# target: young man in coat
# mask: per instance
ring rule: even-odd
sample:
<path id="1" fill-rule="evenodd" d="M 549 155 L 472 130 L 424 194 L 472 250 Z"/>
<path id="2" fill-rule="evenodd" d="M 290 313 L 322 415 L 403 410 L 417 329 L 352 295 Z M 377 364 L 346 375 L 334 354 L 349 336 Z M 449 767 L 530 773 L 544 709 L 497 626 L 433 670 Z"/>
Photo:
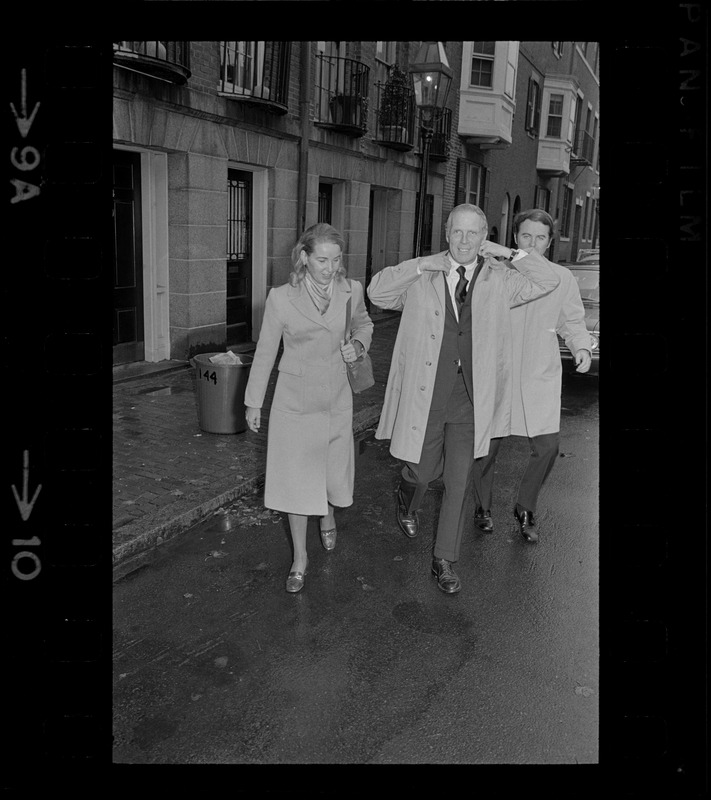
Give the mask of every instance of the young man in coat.
<path id="1" fill-rule="evenodd" d="M 587 373 L 591 364 L 592 344 L 584 319 L 584 309 L 576 280 L 567 268 L 547 262 L 561 281 L 553 291 L 526 305 L 512 308 L 511 315 L 513 338 L 513 387 L 510 434 L 529 437 L 530 456 L 519 486 L 514 513 L 521 534 L 529 542 L 538 542 L 539 535 L 535 517 L 539 493 L 554 464 L 559 451 L 562 369 L 557 334 L 561 336 L 574 358 L 579 373 Z M 497 437 L 491 440 L 488 455 L 477 460 L 473 472 L 474 491 L 476 500 L 475 523 L 480 530 L 489 534 L 494 530 L 491 514 L 494 467 L 501 440 Z M 553 239 L 554 223 L 549 214 L 538 208 L 519 213 L 514 221 L 514 236 L 517 247 L 530 248 L 543 257 Z"/>
<path id="2" fill-rule="evenodd" d="M 479 207 L 467 204 L 455 207 L 447 220 L 446 234 L 449 250 L 432 256 L 413 259 L 377 272 L 368 288 L 369 299 L 380 308 L 402 310 L 384 401 L 376 438 L 391 439 L 390 453 L 404 462 L 397 504 L 397 521 L 407 537 L 417 536 L 419 527 L 418 510 L 430 483 L 442 476 L 444 488 L 432 565 L 440 589 L 448 594 L 460 591 L 461 583 L 451 565 L 458 560 L 468 483 L 474 458 L 487 455 L 490 438 L 507 435 L 510 427 L 512 375 L 510 306 L 526 303 L 553 290 L 560 280 L 547 261 L 535 252 L 517 252 L 511 270 L 488 256 L 508 254 L 510 249 L 485 240 L 488 230 L 487 219 Z"/>

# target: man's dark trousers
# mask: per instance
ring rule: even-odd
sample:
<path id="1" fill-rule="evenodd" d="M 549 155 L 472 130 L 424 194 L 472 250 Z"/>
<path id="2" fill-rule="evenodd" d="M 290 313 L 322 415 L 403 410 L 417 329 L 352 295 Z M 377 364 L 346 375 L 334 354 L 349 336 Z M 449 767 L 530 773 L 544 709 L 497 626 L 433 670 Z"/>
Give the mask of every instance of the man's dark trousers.
<path id="1" fill-rule="evenodd" d="M 535 513 L 539 494 L 544 483 L 555 463 L 559 450 L 559 432 L 529 437 L 530 456 L 518 489 L 517 504 L 524 509 Z M 477 505 L 488 511 L 492 506 L 493 483 L 495 463 L 502 439 L 495 438 L 490 441 L 489 454 L 476 460 L 472 474 L 474 493 Z"/>
<path id="2" fill-rule="evenodd" d="M 466 299 L 457 321 L 445 280 L 445 299 L 446 303 L 444 335 L 439 355 L 433 393 L 421 456 L 419 463 L 403 462 L 401 490 L 408 503 L 408 512 L 417 511 L 431 482 L 442 477 L 444 488 L 433 557 L 454 562 L 458 560 L 474 452 L 474 425 L 472 400 L 471 333 L 471 298 L 474 283 L 472 279 Z"/>

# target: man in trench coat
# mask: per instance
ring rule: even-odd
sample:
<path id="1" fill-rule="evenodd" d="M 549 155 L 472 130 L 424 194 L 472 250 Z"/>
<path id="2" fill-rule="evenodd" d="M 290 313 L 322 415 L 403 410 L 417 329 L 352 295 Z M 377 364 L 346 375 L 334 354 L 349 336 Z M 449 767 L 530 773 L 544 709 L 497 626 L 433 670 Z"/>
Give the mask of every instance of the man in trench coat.
<path id="1" fill-rule="evenodd" d="M 569 269 L 547 262 L 561 281 L 554 290 L 531 303 L 511 309 L 513 341 L 513 386 L 510 435 L 529 437 L 530 456 L 520 483 L 514 513 L 521 534 L 528 542 L 538 542 L 539 532 L 535 516 L 539 493 L 554 464 L 559 451 L 559 438 L 561 407 L 562 370 L 557 334 L 561 336 L 574 358 L 579 373 L 587 372 L 591 366 L 592 343 L 584 319 L 584 308 L 577 283 Z M 494 531 L 491 510 L 495 460 L 502 440 L 497 437 L 491 440 L 488 455 L 477 460 L 472 475 L 476 502 L 475 525 L 486 534 Z M 554 222 L 548 213 L 540 209 L 532 209 L 519 213 L 514 221 L 514 236 L 517 246 L 534 249 L 543 258 L 553 238 Z"/>
<path id="2" fill-rule="evenodd" d="M 407 537 L 417 536 L 419 527 L 418 510 L 430 483 L 442 476 L 444 490 L 431 569 L 442 592 L 456 593 L 462 585 L 451 565 L 458 560 L 467 490 L 474 457 L 486 456 L 491 438 L 508 435 L 511 414 L 512 364 L 510 306 L 528 302 L 553 290 L 560 280 L 547 261 L 535 252 L 519 251 L 512 259 L 514 270 L 487 256 L 508 254 L 510 249 L 486 240 L 488 225 L 485 215 L 476 205 L 464 204 L 454 208 L 446 222 L 447 251 L 386 268 L 375 275 L 368 288 L 369 299 L 379 307 L 402 311 L 382 410 L 376 438 L 391 440 L 390 453 L 404 462 L 398 494 L 397 521 Z"/>

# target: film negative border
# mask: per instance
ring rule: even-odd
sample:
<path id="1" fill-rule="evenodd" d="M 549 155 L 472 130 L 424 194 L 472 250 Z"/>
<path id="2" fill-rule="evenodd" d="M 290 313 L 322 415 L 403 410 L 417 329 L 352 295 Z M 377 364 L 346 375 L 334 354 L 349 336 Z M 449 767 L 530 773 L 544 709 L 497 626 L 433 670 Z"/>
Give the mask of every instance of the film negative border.
<path id="1" fill-rule="evenodd" d="M 106 245 L 110 222 L 110 190 L 106 172 L 106 144 L 110 139 L 110 49 L 97 42 L 54 44 L 38 39 L 18 39 L 8 42 L 10 250 L 7 279 L 5 362 L 8 433 L 5 450 L 9 481 L 6 536 L 6 581 L 10 634 L 6 686 L 11 698 L 11 749 L 8 760 L 14 777 L 24 786 L 40 764 L 56 766 L 91 764 L 110 751 L 110 707 L 102 672 L 110 658 L 110 452 L 111 354 L 106 311 L 108 306 Z"/>

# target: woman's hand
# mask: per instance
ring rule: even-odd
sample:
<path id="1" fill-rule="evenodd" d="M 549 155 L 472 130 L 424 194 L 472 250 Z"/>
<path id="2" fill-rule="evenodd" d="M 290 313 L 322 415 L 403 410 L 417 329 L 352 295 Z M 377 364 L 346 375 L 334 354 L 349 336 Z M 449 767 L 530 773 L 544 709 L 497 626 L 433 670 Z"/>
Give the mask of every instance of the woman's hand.
<path id="1" fill-rule="evenodd" d="M 261 419 L 261 408 L 246 407 L 245 418 L 246 418 L 247 426 L 254 432 L 258 432 L 260 427 Z"/>
<path id="2" fill-rule="evenodd" d="M 342 338 L 340 348 L 342 357 L 345 363 L 351 363 L 355 361 L 363 351 L 364 349 L 361 343 L 356 340 L 354 341 L 347 342 Z"/>

